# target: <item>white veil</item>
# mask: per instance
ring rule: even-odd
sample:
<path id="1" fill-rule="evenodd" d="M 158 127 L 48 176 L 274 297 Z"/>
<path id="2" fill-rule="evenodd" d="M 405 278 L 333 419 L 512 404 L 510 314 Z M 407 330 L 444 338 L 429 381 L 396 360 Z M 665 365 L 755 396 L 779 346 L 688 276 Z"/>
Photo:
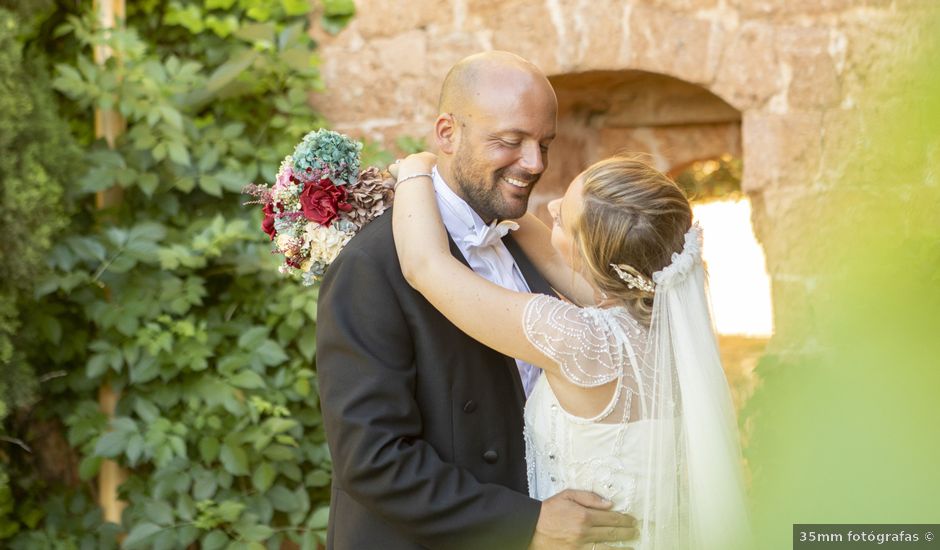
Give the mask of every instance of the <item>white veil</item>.
<path id="1" fill-rule="evenodd" d="M 661 549 L 721 550 L 750 547 L 741 457 L 736 421 L 729 390 L 721 365 L 706 295 L 706 279 L 701 257 L 702 230 L 696 223 L 686 235 L 683 252 L 673 255 L 672 264 L 653 275 L 655 290 L 647 359 L 655 376 L 650 394 L 646 400 L 651 418 L 667 420 L 651 430 L 648 465 L 652 475 L 641 490 L 645 495 L 646 510 L 641 514 L 640 528 L 646 548 Z"/>

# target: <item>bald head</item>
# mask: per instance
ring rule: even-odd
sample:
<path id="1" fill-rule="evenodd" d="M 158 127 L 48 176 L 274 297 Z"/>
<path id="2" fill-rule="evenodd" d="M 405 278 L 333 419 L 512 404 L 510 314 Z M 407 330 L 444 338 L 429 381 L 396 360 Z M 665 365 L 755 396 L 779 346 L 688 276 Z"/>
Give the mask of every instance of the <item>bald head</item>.
<path id="1" fill-rule="evenodd" d="M 453 66 L 445 78 L 441 91 L 439 102 L 439 113 L 448 113 L 461 114 L 470 109 L 478 108 L 481 102 L 485 103 L 487 96 L 493 94 L 517 93 L 526 88 L 537 88 L 554 98 L 554 92 L 548 80 L 538 67 L 518 55 L 503 51 L 488 51 L 466 57 Z"/>
<path id="2" fill-rule="evenodd" d="M 437 168 L 446 183 L 487 223 L 494 219 L 516 219 L 525 213 L 529 194 L 547 165 L 548 148 L 555 134 L 557 102 L 553 89 L 544 74 L 530 62 L 508 52 L 493 51 L 470 56 L 457 63 L 445 78 L 439 104 L 440 110 L 434 128 L 438 151 Z"/>

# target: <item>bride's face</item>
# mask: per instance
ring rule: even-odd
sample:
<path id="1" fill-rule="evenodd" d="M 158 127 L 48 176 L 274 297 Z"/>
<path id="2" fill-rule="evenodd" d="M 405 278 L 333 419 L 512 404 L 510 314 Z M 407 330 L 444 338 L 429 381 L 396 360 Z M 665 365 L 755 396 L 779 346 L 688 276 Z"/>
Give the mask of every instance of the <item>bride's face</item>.
<path id="1" fill-rule="evenodd" d="M 552 238 L 552 245 L 572 268 L 576 271 L 580 271 L 580 257 L 574 244 L 572 229 L 580 216 L 583 208 L 583 173 L 572 181 L 563 197 L 552 201 L 548 205 L 548 210 L 553 219 Z"/>

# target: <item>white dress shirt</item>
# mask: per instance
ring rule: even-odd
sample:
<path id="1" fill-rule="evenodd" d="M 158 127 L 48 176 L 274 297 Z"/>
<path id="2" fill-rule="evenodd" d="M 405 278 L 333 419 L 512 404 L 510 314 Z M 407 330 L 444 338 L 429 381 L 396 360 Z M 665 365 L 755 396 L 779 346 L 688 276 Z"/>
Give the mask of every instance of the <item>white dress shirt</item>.
<path id="1" fill-rule="evenodd" d="M 523 292 L 530 292 L 530 288 L 523 277 L 511 254 L 500 239 L 486 239 L 493 243 L 489 246 L 474 246 L 481 241 L 481 236 L 494 229 L 487 226 L 476 212 L 447 185 L 435 167 L 432 172 L 437 201 L 444 225 L 472 269 L 486 279 L 507 289 Z M 540 374 L 540 369 L 518 359 L 516 361 L 526 397 L 529 396 Z"/>

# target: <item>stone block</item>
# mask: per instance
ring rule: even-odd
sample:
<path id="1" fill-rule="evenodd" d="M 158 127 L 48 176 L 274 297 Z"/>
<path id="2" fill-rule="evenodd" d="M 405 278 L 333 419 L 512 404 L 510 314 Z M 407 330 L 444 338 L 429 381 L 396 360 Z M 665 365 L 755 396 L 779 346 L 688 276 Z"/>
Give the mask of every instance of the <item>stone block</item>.
<path id="1" fill-rule="evenodd" d="M 782 89 L 784 82 L 782 71 L 777 54 L 773 26 L 761 23 L 748 22 L 740 26 L 726 44 L 712 90 L 739 110 L 744 111 L 763 105 L 768 99 Z"/>
<path id="2" fill-rule="evenodd" d="M 809 15 L 815 16 L 846 11 L 859 7 L 859 0 L 730 0 L 729 5 L 738 10 L 743 17 L 763 17 Z"/>
<path id="3" fill-rule="evenodd" d="M 821 112 L 791 112 L 784 115 L 763 112 L 751 111 L 744 113 L 742 129 L 743 141 L 743 175 L 742 188 L 746 191 L 757 191 L 772 187 L 811 187 L 818 176 L 820 160 L 822 117 Z"/>
<path id="4" fill-rule="evenodd" d="M 373 77 L 393 79 L 401 75 L 424 76 L 427 72 L 427 40 L 425 32 L 418 30 L 411 30 L 391 37 L 372 40 L 371 45 L 378 53 L 379 71 L 381 71 Z"/>
<path id="5" fill-rule="evenodd" d="M 789 66 L 790 81 L 787 93 L 787 102 L 790 107 L 799 108 L 824 108 L 838 105 L 842 98 L 841 85 L 835 61 L 830 52 L 832 40 L 832 32 L 829 28 L 809 27 L 783 27 L 776 30 L 780 58 Z"/>
<path id="6" fill-rule="evenodd" d="M 625 3 L 620 0 L 597 0 L 586 14 L 578 5 L 574 7 L 573 24 L 569 25 L 572 33 L 570 43 L 575 51 L 571 57 L 574 66 L 569 66 L 568 70 L 586 71 L 591 70 L 618 70 L 624 68 L 623 55 L 630 37 Z"/>
<path id="7" fill-rule="evenodd" d="M 409 0 L 405 7 L 400 0 L 356 0 L 357 12 L 350 24 L 350 30 L 360 33 L 366 39 L 394 36 L 408 30 L 423 29 L 430 26 L 438 26 L 452 28 L 455 22 L 455 1 L 427 0 Z"/>
<path id="8" fill-rule="evenodd" d="M 712 21 L 685 15 L 677 15 L 668 11 L 637 5 L 631 11 L 629 16 L 630 52 L 633 68 L 671 75 L 693 83 L 703 84 L 711 81 L 718 51 L 712 44 L 712 30 L 716 26 Z"/>
<path id="9" fill-rule="evenodd" d="M 490 32 L 492 49 L 511 51 L 529 60 L 547 74 L 554 74 L 560 71 L 563 63 L 562 54 L 566 47 L 544 4 L 528 2 L 523 0 L 513 0 L 500 3 L 499 7 L 486 12 L 488 17 L 480 19 L 483 28 Z"/>

